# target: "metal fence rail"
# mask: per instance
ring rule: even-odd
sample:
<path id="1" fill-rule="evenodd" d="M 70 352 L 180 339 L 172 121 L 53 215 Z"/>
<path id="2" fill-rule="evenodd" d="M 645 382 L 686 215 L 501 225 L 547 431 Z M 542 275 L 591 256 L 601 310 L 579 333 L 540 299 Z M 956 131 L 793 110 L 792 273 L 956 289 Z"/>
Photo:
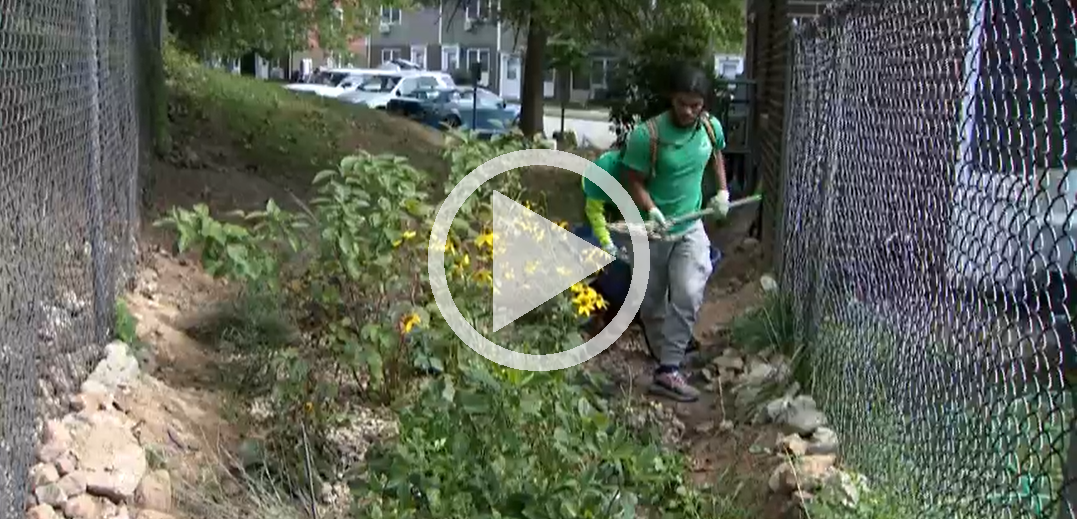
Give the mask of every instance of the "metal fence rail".
<path id="1" fill-rule="evenodd" d="M 1070 372 L 1077 366 L 1073 322 L 1077 308 L 1075 248 L 1077 237 L 1077 50 L 1072 0 L 865 0 L 840 3 L 812 23 L 799 27 L 794 38 L 784 193 L 782 275 L 806 334 L 812 342 L 813 389 L 844 437 L 844 461 L 920 507 L 925 518 L 1077 518 L 1077 442 Z"/>
<path id="2" fill-rule="evenodd" d="M 28 468 L 34 461 L 36 436 L 44 417 L 57 414 L 99 358 L 112 327 L 115 296 L 130 273 L 134 261 L 139 202 L 141 111 L 137 102 L 139 54 L 149 47 L 141 36 L 147 3 L 134 0 L 0 0 L 0 329 L 0 517 L 22 517 L 26 505 Z"/>

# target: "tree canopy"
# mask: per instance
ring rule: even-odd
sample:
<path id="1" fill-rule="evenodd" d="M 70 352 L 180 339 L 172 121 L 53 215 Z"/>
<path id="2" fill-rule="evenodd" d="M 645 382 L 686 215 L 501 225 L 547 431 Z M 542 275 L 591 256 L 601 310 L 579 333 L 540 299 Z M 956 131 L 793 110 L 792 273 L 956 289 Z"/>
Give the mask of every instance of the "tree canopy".
<path id="1" fill-rule="evenodd" d="M 216 53 L 232 56 L 242 55 L 253 50 L 267 56 L 282 55 L 289 52 L 308 48 L 312 35 L 323 49 L 345 51 L 349 41 L 367 34 L 378 10 L 362 0 L 165 0 L 167 4 L 167 17 L 170 31 L 185 50 L 200 53 Z"/>

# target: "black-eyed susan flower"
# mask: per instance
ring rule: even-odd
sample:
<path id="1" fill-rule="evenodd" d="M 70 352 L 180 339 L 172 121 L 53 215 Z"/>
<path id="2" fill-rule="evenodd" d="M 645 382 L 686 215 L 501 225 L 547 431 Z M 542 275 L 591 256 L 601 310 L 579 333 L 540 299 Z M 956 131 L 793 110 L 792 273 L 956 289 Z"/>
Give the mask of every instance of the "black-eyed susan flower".
<path id="1" fill-rule="evenodd" d="M 421 319 L 419 315 L 415 313 L 410 313 L 403 317 L 400 324 L 401 329 L 404 334 L 410 333 L 415 326 L 421 324 Z"/>

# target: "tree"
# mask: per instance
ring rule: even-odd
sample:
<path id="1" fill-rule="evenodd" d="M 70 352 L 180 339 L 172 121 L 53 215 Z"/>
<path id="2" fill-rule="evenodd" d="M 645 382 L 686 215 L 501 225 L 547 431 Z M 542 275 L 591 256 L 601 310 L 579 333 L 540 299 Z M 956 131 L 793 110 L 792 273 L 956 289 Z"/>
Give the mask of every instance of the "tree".
<path id="1" fill-rule="evenodd" d="M 619 138 L 637 123 L 658 114 L 667 108 L 665 93 L 669 90 L 665 80 L 670 76 L 671 66 L 686 62 L 711 73 L 715 91 L 707 103 L 710 110 L 719 112 L 722 103 L 728 102 L 728 91 L 723 87 L 724 83 L 713 73 L 713 55 L 716 49 L 731 49 L 744 33 L 743 23 L 734 23 L 740 7 L 724 0 L 712 0 L 659 5 L 657 15 L 650 18 L 646 27 L 634 36 L 623 41 L 630 57 L 617 68 L 611 79 L 610 95 L 611 99 L 610 117 Z"/>
<path id="2" fill-rule="evenodd" d="M 549 51 L 549 67 L 558 72 L 558 77 L 568 77 L 571 72 L 580 69 L 587 57 L 587 49 L 578 40 L 567 34 L 561 34 L 551 38 L 548 43 Z M 560 132 L 564 132 L 565 112 L 568 99 L 566 93 L 560 98 L 561 115 Z"/>
<path id="3" fill-rule="evenodd" d="M 237 57 L 253 50 L 265 56 L 282 55 L 294 49 L 307 49 L 312 34 L 316 37 L 321 48 L 329 50 L 345 50 L 349 41 L 368 33 L 377 14 L 367 1 L 356 0 L 168 0 L 167 15 L 170 29 L 182 49 L 198 54 L 215 53 Z"/>

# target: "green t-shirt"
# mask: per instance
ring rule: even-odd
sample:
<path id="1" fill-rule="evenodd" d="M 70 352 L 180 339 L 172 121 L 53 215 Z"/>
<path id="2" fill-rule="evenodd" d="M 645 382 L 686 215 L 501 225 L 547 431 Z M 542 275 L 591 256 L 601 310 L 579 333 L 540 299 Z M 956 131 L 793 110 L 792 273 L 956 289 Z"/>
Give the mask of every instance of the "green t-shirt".
<path id="1" fill-rule="evenodd" d="M 621 181 L 620 172 L 620 160 L 621 150 L 609 150 L 598 157 L 594 162 L 598 166 L 615 178 L 619 182 Z M 586 197 L 588 198 L 600 200 L 604 202 L 612 202 L 612 200 L 600 187 L 587 178 L 583 178 L 583 190 Z"/>
<path id="2" fill-rule="evenodd" d="M 622 160 L 623 166 L 640 173 L 646 181 L 646 187 L 653 201 L 667 219 L 684 215 L 701 209 L 702 203 L 704 174 L 709 174 L 707 166 L 714 148 L 704 126 L 700 124 L 687 128 L 680 128 L 673 123 L 667 111 L 659 116 L 655 122 L 658 133 L 657 157 L 654 174 L 651 179 L 651 138 L 646 124 L 637 124 L 629 136 Z M 725 149 L 725 138 L 720 122 L 711 115 L 711 121 L 718 150 Z M 670 230 L 674 234 L 686 231 L 694 222 L 681 222 Z"/>

